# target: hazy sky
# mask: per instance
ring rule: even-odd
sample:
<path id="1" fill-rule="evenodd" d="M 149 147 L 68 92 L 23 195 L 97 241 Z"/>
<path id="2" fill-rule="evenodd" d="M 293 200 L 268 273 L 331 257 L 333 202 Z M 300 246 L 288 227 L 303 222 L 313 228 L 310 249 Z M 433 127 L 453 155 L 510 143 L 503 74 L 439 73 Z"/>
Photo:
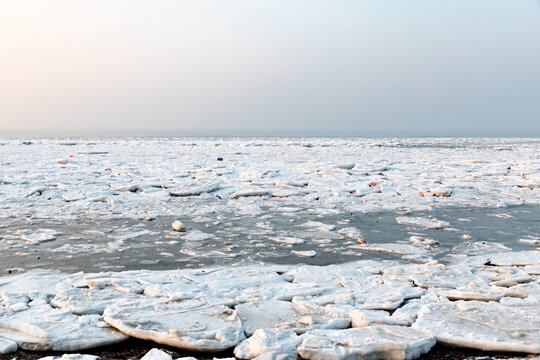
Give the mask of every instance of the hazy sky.
<path id="1" fill-rule="evenodd" d="M 0 135 L 344 135 L 361 136 L 384 135 L 449 135 L 540 136 L 540 1 L 530 0 L 394 0 L 326 0 L 226 0 L 205 1 L 159 0 L 0 0 Z"/>

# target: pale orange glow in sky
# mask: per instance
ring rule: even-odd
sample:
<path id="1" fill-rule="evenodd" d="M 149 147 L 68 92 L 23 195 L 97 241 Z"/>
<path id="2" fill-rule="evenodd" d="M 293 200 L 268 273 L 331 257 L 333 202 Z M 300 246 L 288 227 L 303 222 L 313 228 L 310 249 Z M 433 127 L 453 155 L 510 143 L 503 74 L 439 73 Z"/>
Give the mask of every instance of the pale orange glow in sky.
<path id="1" fill-rule="evenodd" d="M 125 0 L 109 1 L 38 0 L 0 1 L 0 136 L 24 135 L 305 135 L 453 135 L 540 136 L 540 5 L 534 0 L 500 1 L 340 1 L 305 0 L 301 1 L 158 1 Z"/>

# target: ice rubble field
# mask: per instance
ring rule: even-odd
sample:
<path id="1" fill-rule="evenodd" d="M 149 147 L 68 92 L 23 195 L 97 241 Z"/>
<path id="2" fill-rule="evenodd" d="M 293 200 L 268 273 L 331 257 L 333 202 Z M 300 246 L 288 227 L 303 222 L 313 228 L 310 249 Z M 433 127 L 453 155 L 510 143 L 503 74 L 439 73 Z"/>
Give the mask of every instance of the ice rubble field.
<path id="1" fill-rule="evenodd" d="M 439 204 L 482 206 L 529 203 L 539 204 L 540 168 L 540 139 L 243 139 L 81 139 L 72 141 L 53 139 L 39 139 L 24 141 L 17 139 L 0 139 L 0 193 L 2 216 L 31 216 L 66 220 L 80 216 L 111 218 L 118 217 L 126 218 L 186 214 L 232 209 L 241 214 L 250 215 L 259 213 L 261 197 L 269 200 L 266 205 L 278 208 L 288 205 L 318 209 L 320 213 L 331 212 L 367 212 L 402 208 L 419 209 Z M 192 208 L 186 196 L 197 196 L 214 201 L 203 209 Z"/>
<path id="2" fill-rule="evenodd" d="M 298 356 L 309 359 L 413 359 L 429 351 L 436 342 L 485 350 L 540 353 L 540 251 L 523 251 L 480 256 L 466 264 L 442 265 L 434 261 L 423 264 L 402 264 L 398 262 L 366 260 L 334 266 L 301 266 L 287 265 L 247 266 L 167 271 L 135 271 L 69 275 L 51 270 L 36 270 L 13 276 L 0 278 L 0 352 L 9 352 L 17 349 L 76 351 L 123 341 L 129 336 L 190 350 L 213 352 L 234 348 L 235 357 L 243 359 L 292 359 Z"/>
<path id="3" fill-rule="evenodd" d="M 286 359 L 299 357 L 311 359 L 414 359 L 427 352 L 436 342 L 485 350 L 540 354 L 540 251 L 534 250 L 514 252 L 504 251 L 457 257 L 453 263 L 443 264 L 432 259 L 428 251 L 405 261 L 362 260 L 339 265 L 319 266 L 241 264 L 209 268 L 157 271 L 150 270 L 69 274 L 51 270 L 36 270 L 0 278 L 0 355 L 21 349 L 79 351 L 135 337 L 190 350 L 213 352 L 232 348 L 237 359 Z M 399 211 L 398 223 L 429 228 L 448 227 L 443 220 L 407 216 L 408 211 L 454 206 L 502 207 L 523 204 L 540 204 L 540 139 L 67 139 L 0 139 L 0 219 L 4 224 L 16 221 L 31 223 L 46 219 L 62 222 L 84 219 L 150 219 L 162 217 L 209 217 L 219 221 L 225 211 L 250 219 L 283 209 L 309 210 L 319 216 L 386 210 Z M 22 231 L 15 237 L 0 238 L 0 249 L 24 244 L 23 250 L 56 239 L 54 230 Z M 334 225 L 313 222 L 309 226 L 325 234 L 338 233 Z M 362 243 L 361 229 L 341 227 L 342 233 Z M 417 244 L 433 241 L 416 235 L 410 239 L 413 254 L 418 255 Z M 303 239 L 284 236 L 274 243 L 291 245 Z M 153 350 L 145 359 L 167 359 L 167 355 Z M 201 233 L 188 230 L 186 241 L 197 241 Z M 529 238 L 530 246 L 538 245 L 539 239 Z M 298 256 L 313 256 L 308 250 Z"/>

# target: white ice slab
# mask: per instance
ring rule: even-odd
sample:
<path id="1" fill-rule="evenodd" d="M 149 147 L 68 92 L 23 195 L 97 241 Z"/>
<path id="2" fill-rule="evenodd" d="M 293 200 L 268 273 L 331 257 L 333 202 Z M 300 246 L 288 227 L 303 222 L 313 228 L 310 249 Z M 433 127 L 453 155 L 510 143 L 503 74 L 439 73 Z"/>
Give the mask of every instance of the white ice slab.
<path id="1" fill-rule="evenodd" d="M 17 343 L 11 340 L 3 338 L 0 338 L 0 354 L 7 354 L 15 352 L 18 348 Z"/>
<path id="2" fill-rule="evenodd" d="M 302 338 L 293 331 L 288 329 L 279 328 L 277 329 L 259 329 L 249 338 L 243 341 L 235 347 L 234 351 L 235 357 L 242 359 L 252 359 L 268 353 L 273 353 L 275 357 L 276 355 L 296 357 L 297 353 L 297 348 Z"/>
<path id="3" fill-rule="evenodd" d="M 391 317 L 389 313 L 384 311 L 364 310 L 352 310 L 349 314 L 351 321 L 352 327 L 356 328 L 363 327 L 370 325 L 381 324 L 388 325 L 392 325 L 407 326 L 409 322 L 393 317 Z"/>
<path id="4" fill-rule="evenodd" d="M 243 189 L 235 192 L 232 196 L 234 199 L 238 199 L 242 197 L 246 197 L 261 196 L 267 195 L 269 193 L 268 189 L 258 188 L 249 188 L 247 189 Z"/>
<path id="5" fill-rule="evenodd" d="M 22 235 L 21 239 L 31 244 L 38 244 L 43 242 L 47 242 L 55 240 L 56 238 L 55 236 L 45 232 L 38 232 L 40 231 L 30 234 L 26 235 Z"/>
<path id="6" fill-rule="evenodd" d="M 148 300 L 110 306 L 106 308 L 103 317 L 108 324 L 131 336 L 184 349 L 196 351 L 217 352 L 233 347 L 244 338 L 244 332 L 237 316 L 236 311 L 222 305 L 218 306 L 202 303 L 195 306 L 191 303 L 170 303 L 159 300 Z"/>
<path id="7" fill-rule="evenodd" d="M 49 356 L 38 359 L 39 360 L 97 360 L 101 358 L 99 356 L 84 354 L 65 354 L 61 356 Z"/>
<path id="8" fill-rule="evenodd" d="M 396 221 L 398 224 L 405 225 L 424 227 L 430 229 L 440 229 L 448 227 L 449 223 L 445 221 L 435 219 L 435 218 L 410 217 L 407 216 L 396 217 Z"/>
<path id="9" fill-rule="evenodd" d="M 121 301 L 134 300 L 140 296 L 134 295 L 122 294 L 112 288 L 97 289 L 75 288 L 71 288 L 60 292 L 51 300 L 51 305 L 55 307 L 69 309 L 73 314 L 80 315 L 95 314 L 102 315 L 106 307 Z"/>
<path id="10" fill-rule="evenodd" d="M 411 210 L 450 205 L 469 206 L 504 206 L 508 204 L 540 204 L 537 187 L 540 180 L 538 161 L 538 142 L 534 139 L 476 139 L 472 142 L 466 139 L 372 139 L 322 138 L 313 140 L 316 145 L 302 146 L 308 139 L 298 139 L 298 145 L 291 144 L 289 139 L 215 139 L 211 138 L 147 139 L 143 142 L 138 139 L 108 139 L 102 138 L 79 143 L 76 160 L 72 160 L 64 147 L 58 145 L 57 139 L 43 139 L 22 147 L 20 139 L 2 139 L 2 160 L 9 165 L 2 177 L 0 200 L 5 214 L 22 214 L 31 209 L 33 215 L 63 220 L 79 216 L 100 217 L 130 217 L 135 213 L 184 214 L 192 210 L 192 204 L 174 196 L 201 196 L 233 208 L 229 202 L 234 191 L 266 189 L 273 195 L 272 202 L 287 206 L 292 198 L 295 207 L 312 208 L 319 214 L 354 211 L 369 212 L 407 208 Z M 271 187 L 302 188 L 305 192 L 277 192 Z M 151 166 L 133 167 L 143 158 L 152 159 Z M 237 200 L 238 212 L 247 209 L 248 204 Z M 56 159 L 69 162 L 60 170 Z M 111 189 L 127 190 L 115 196 Z M 216 163 L 216 157 L 226 157 L 227 161 Z M 134 194 L 134 185 L 142 190 Z M 429 151 L 418 151 L 427 146 Z M 471 162 L 470 153 L 476 158 Z M 27 171 L 29 163 L 33 171 Z M 398 145 L 406 142 L 405 148 Z"/>
<path id="11" fill-rule="evenodd" d="M 210 193 L 215 191 L 220 188 L 220 182 L 208 184 L 207 185 L 195 186 L 181 188 L 171 189 L 169 191 L 170 195 L 175 196 L 197 196 L 206 193 Z"/>
<path id="12" fill-rule="evenodd" d="M 298 353 L 305 359 L 379 359 L 414 359 L 427 352 L 435 345 L 435 338 L 421 331 L 407 327 L 383 325 L 377 325 L 358 328 L 339 330 L 316 330 L 305 334 L 302 342 L 298 349 Z"/>
<path id="13" fill-rule="evenodd" d="M 117 343 L 126 340 L 127 336 L 108 326 L 96 315 L 75 316 L 67 309 L 55 309 L 46 304 L 26 308 L 21 311 L 13 312 L 7 311 L 0 315 L 0 338 L 5 338 L 16 342 L 20 348 L 30 350 L 74 351 Z"/>
<path id="14" fill-rule="evenodd" d="M 0 293 L 37 294 L 49 295 L 54 296 L 56 293 L 55 289 L 57 285 L 66 280 L 66 275 L 54 270 L 33 270 L 23 274 L 11 275 L 13 276 L 0 277 Z"/>
<path id="15" fill-rule="evenodd" d="M 432 334 L 439 342 L 454 346 L 474 348 L 487 351 L 501 351 L 535 353 L 540 353 L 540 308 L 538 304 L 531 306 L 508 306 L 495 302 L 459 301 L 457 302 L 443 303 L 424 305 L 412 327 Z"/>
<path id="16" fill-rule="evenodd" d="M 144 355 L 140 360 L 172 360 L 172 356 L 156 348 L 153 348 Z"/>
<path id="17" fill-rule="evenodd" d="M 291 302 L 274 300 L 275 301 L 268 301 L 255 304 L 241 304 L 236 307 L 246 335 L 250 336 L 255 333 L 257 329 L 269 329 L 280 328 L 292 330 L 300 334 L 311 329 L 319 328 L 334 329 L 339 329 L 348 327 L 350 323 L 349 319 L 337 318 L 332 318 L 321 316 L 308 316 L 302 315 L 294 311 Z"/>

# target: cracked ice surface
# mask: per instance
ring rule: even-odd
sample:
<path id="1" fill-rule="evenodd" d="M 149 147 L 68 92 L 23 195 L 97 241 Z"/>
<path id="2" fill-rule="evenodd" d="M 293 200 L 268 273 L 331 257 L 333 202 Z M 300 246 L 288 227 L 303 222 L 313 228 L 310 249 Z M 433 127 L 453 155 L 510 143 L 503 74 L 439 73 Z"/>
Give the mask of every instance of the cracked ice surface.
<path id="1" fill-rule="evenodd" d="M 511 259 L 513 254 L 518 264 L 500 266 L 477 264 L 444 265 L 433 261 L 423 264 L 368 260 L 329 266 L 241 266 L 159 271 L 146 270 L 89 274 L 79 273 L 69 275 L 54 271 L 34 271 L 0 278 L 0 333 L 5 349 L 15 343 L 22 349 L 50 349 L 75 351 L 121 341 L 130 336 L 190 350 L 212 352 L 235 348 L 238 357 L 293 358 L 298 354 L 305 358 L 364 358 L 383 357 L 399 359 L 413 359 L 428 351 L 436 340 L 444 344 L 490 350 L 540 353 L 540 299 L 538 291 L 540 280 L 536 267 L 522 263 L 535 263 L 538 251 L 493 254 L 492 258 Z M 477 301 L 475 297 L 492 295 Z"/>
<path id="2" fill-rule="evenodd" d="M 272 199 L 276 207 L 293 204 L 303 208 L 312 207 L 315 198 L 320 211 L 367 212 L 402 208 L 421 209 L 444 205 L 503 206 L 511 204 L 539 204 L 540 171 L 537 139 L 417 139 L 413 138 L 363 139 L 279 139 L 149 138 L 112 139 L 78 139 L 69 146 L 59 139 L 36 139 L 29 145 L 21 145 L 21 139 L 1 139 L 0 208 L 4 217 L 24 217 L 30 215 L 62 220 L 84 216 L 96 218 L 129 218 L 154 214 L 167 215 L 192 214 L 196 211 L 184 199 L 195 197 L 233 207 L 237 204 L 247 204 L 254 199 Z M 398 222 L 433 227 L 446 227 L 446 223 L 432 219 L 398 217 Z M 27 237 L 30 241 L 53 241 L 53 235 L 40 234 Z M 251 214 L 258 210 L 245 208 Z M 56 160 L 70 158 L 59 164 Z"/>
<path id="3" fill-rule="evenodd" d="M 132 139 L 79 139 L 68 143 L 55 139 L 37 139 L 25 146 L 20 139 L 0 139 L 0 251 L 9 251 L 3 259 L 14 262 L 4 269 L 16 275 L 0 277 L 0 353 L 26 349 L 75 351 L 124 340 L 130 336 L 187 349 L 210 352 L 233 348 L 237 357 L 266 359 L 313 358 L 415 358 L 428 351 L 436 341 L 456 346 L 539 353 L 540 251 L 530 251 L 539 244 L 533 216 L 540 203 L 540 141 L 535 139 Z M 532 223 L 509 230 L 467 231 L 480 214 L 469 206 L 490 209 L 491 224 L 506 224 L 522 215 Z M 70 259 L 97 260 L 97 271 L 69 274 L 51 270 L 27 271 L 35 266 L 52 268 Z M 171 231 L 171 223 L 180 218 L 186 232 Z M 357 220 L 368 212 L 371 226 L 362 227 Z M 444 212 L 451 207 L 463 209 L 455 219 Z M 206 267 L 203 259 L 215 259 L 219 267 Z M 343 253 L 351 259 L 368 259 L 340 264 Z M 290 265 L 267 264 L 285 257 Z M 304 267 L 297 262 L 333 265 Z M 35 262 L 48 253 L 51 263 Z M 140 269 L 142 264 L 152 270 L 111 271 L 121 269 Z M 224 265 L 237 257 L 240 264 Z M 174 259 L 162 267 L 161 259 Z M 148 358 L 163 355 L 155 351 Z M 65 272 L 80 271 L 77 266 Z"/>
<path id="4" fill-rule="evenodd" d="M 453 303 L 431 304 L 423 306 L 413 327 L 434 335 L 439 342 L 458 346 L 476 348 L 482 350 L 490 350 L 518 352 L 540 353 L 540 315 L 540 302 L 513 301 L 509 306 L 496 302 L 458 301 Z"/>

